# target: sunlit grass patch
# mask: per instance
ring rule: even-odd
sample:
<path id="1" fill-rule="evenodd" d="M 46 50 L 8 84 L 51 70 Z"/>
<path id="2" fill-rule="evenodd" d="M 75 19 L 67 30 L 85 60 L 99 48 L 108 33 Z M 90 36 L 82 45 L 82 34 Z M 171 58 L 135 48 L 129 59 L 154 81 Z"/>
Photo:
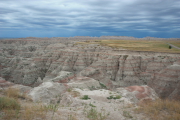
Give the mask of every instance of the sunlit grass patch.
<path id="1" fill-rule="evenodd" d="M 175 48 L 169 49 L 169 45 L 167 43 L 173 44 L 174 45 L 178 47 L 180 47 L 180 41 L 171 41 L 163 40 L 165 41 L 161 40 L 96 40 L 92 41 L 88 41 L 75 43 L 78 44 L 84 45 L 93 44 L 98 44 L 102 46 L 108 46 L 114 48 L 121 48 L 134 51 L 147 51 L 158 52 L 175 53 L 180 53 L 180 50 Z"/>

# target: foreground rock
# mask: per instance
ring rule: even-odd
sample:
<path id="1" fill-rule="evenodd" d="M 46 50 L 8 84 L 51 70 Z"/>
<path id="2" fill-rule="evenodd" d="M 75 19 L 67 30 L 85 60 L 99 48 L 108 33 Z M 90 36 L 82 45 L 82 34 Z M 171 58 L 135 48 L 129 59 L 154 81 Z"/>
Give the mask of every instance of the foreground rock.
<path id="1" fill-rule="evenodd" d="M 134 109 L 137 104 L 138 103 L 145 100 L 154 100 L 158 98 L 154 90 L 147 86 L 131 86 L 129 87 L 123 88 L 119 88 L 118 87 L 116 91 L 104 90 L 106 89 L 93 90 L 74 88 L 72 89 L 62 95 L 62 100 L 60 101 L 60 105 L 63 106 L 68 106 L 68 107 L 64 107 L 64 109 L 58 109 L 59 112 L 69 112 L 73 114 L 71 115 L 75 115 L 72 111 L 77 111 L 76 116 L 81 116 L 81 117 L 77 119 L 81 120 L 85 120 L 87 119 L 83 116 L 86 115 L 92 110 L 96 111 L 98 115 L 99 114 L 100 114 L 105 117 L 106 117 L 107 120 L 126 120 L 135 119 L 139 120 L 146 119 L 142 116 L 144 115 L 135 114 L 132 109 Z M 127 113 L 128 115 L 125 114 Z"/>
<path id="2" fill-rule="evenodd" d="M 39 86 L 32 89 L 29 93 L 30 94 L 28 94 L 31 99 L 35 102 L 51 103 L 57 103 L 60 99 L 61 94 L 65 91 L 66 87 L 63 84 L 50 82 L 45 82 L 43 83 Z"/>

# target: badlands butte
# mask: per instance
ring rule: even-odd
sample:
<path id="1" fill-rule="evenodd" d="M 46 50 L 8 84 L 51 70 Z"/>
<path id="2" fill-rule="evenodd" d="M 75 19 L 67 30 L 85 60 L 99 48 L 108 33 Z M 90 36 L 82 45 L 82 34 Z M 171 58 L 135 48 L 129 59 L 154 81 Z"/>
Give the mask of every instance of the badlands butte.
<path id="1" fill-rule="evenodd" d="M 64 37 L 50 38 L 35 38 L 31 37 L 27 38 L 7 39 L 0 40 L 0 89 L 6 89 L 10 87 L 18 88 L 23 93 L 24 93 L 35 102 L 43 102 L 41 103 L 64 105 L 63 109 L 59 107 L 57 111 L 54 115 L 54 119 L 95 120 L 97 119 L 88 117 L 88 112 L 84 113 L 84 111 L 95 109 L 101 113 L 103 111 L 109 114 L 103 114 L 100 120 L 121 120 L 136 119 L 140 120 L 145 119 L 150 119 L 141 114 L 136 114 L 131 110 L 133 108 L 123 107 L 130 104 L 137 105 L 144 101 L 151 101 L 159 98 L 163 99 L 180 100 L 180 48 L 180 39 L 172 38 L 165 39 L 161 38 L 152 38 L 150 37 L 142 38 L 109 36 L 95 37 L 76 37 L 62 38 Z M 90 109 L 84 110 L 84 105 L 89 105 Z"/>

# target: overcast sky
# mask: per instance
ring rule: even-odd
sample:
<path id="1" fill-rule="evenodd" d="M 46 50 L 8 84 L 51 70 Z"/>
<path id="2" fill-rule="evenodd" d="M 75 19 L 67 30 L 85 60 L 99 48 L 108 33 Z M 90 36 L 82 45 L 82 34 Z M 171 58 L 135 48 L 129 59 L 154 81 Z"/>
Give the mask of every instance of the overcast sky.
<path id="1" fill-rule="evenodd" d="M 180 38 L 180 0 L 0 0 L 0 37 L 59 37 L 82 36 L 100 36 L 104 35 L 109 36 L 125 36 L 144 37 L 148 36 L 155 37 L 160 37 L 167 38 L 171 37 L 176 38 Z"/>

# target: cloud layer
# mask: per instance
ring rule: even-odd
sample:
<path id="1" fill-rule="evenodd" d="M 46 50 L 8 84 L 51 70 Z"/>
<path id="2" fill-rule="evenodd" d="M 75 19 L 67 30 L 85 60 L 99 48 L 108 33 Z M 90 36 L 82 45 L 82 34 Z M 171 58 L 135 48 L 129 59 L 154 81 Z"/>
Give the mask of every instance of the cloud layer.
<path id="1" fill-rule="evenodd" d="M 143 37 L 147 36 L 162 37 L 180 37 L 180 0 L 152 0 L 154 1 L 146 0 L 82 0 L 29 0 L 31 1 L 23 0 L 0 0 L 0 37 L 16 37 L 37 36 L 42 37 L 65 36 L 87 35 L 90 36 L 113 35 Z"/>

